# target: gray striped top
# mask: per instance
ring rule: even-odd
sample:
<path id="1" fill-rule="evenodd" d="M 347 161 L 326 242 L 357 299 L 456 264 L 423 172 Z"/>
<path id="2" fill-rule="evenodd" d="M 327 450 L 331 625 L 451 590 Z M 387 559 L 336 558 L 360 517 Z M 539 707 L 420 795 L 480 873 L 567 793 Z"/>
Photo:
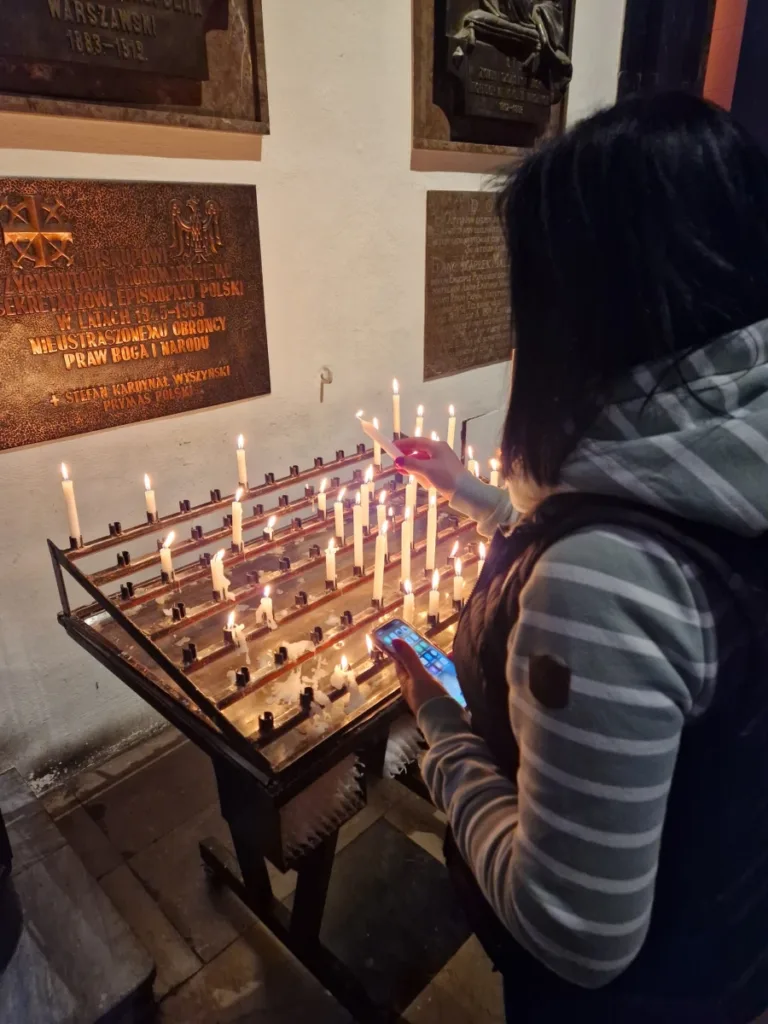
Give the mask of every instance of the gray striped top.
<path id="1" fill-rule="evenodd" d="M 622 972 L 639 952 L 648 929 L 665 811 L 682 727 L 711 701 L 723 652 L 717 651 L 716 610 L 711 609 L 697 568 L 660 542 L 629 528 L 591 527 L 562 539 L 543 554 L 521 596 L 519 620 L 509 636 L 507 666 L 510 720 L 521 754 L 515 783 L 500 773 L 483 741 L 470 732 L 462 708 L 448 697 L 431 700 L 420 710 L 419 723 L 430 746 L 423 763 L 424 778 L 437 805 L 447 812 L 458 846 L 499 918 L 527 950 L 561 977 L 584 987 L 601 987 Z M 658 508 L 753 536 L 768 528 L 768 330 L 767 321 L 712 343 L 684 360 L 683 376 L 711 408 L 704 408 L 676 381 L 664 381 L 646 406 L 647 395 L 657 383 L 659 367 L 643 367 L 626 380 L 562 470 L 563 488 L 634 498 Z M 452 503 L 475 518 L 487 536 L 515 516 L 509 496 L 466 475 Z M 571 670 L 570 700 L 563 710 L 548 710 L 533 699 L 528 686 L 529 657 L 546 653 L 564 661 Z"/>

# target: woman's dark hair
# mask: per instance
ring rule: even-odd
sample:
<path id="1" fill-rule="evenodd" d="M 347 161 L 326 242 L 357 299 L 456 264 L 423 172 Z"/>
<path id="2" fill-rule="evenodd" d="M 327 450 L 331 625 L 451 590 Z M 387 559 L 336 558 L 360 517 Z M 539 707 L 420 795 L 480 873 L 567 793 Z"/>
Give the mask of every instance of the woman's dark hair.
<path id="1" fill-rule="evenodd" d="M 561 465 L 609 397 L 612 384 L 637 364 L 667 358 L 672 373 L 687 353 L 728 332 L 768 317 L 768 158 L 729 114 L 693 96 L 675 94 L 633 98 L 599 113 L 539 150 L 511 175 L 498 198 L 509 249 L 512 315 L 516 346 L 513 387 L 501 443 L 504 473 L 522 472 L 540 484 L 556 483 Z"/>

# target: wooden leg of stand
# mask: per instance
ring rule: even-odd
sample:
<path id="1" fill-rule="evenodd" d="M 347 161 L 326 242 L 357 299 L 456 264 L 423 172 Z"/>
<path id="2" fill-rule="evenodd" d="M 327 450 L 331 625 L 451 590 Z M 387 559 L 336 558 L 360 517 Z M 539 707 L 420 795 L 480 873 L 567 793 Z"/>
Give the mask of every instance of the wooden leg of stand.
<path id="1" fill-rule="evenodd" d="M 297 874 L 297 882 L 290 927 L 291 933 L 296 941 L 307 944 L 319 941 L 319 935 L 339 832 L 335 832 L 304 858 Z"/>

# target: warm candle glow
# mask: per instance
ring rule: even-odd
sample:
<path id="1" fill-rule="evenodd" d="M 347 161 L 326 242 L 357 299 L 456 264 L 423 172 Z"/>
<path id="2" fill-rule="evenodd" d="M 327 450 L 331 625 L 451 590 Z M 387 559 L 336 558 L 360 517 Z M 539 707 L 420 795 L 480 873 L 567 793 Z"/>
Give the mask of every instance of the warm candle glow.
<path id="1" fill-rule="evenodd" d="M 151 481 L 149 475 L 145 474 L 144 477 L 144 482 L 145 490 L 151 490 Z"/>
<path id="2" fill-rule="evenodd" d="M 404 517 L 405 519 L 409 519 L 411 514 L 411 510 L 409 506 L 406 506 L 404 510 Z"/>
<path id="3" fill-rule="evenodd" d="M 374 417 L 372 421 L 374 427 L 378 430 L 379 428 L 379 422 L 377 417 Z"/>
<path id="4" fill-rule="evenodd" d="M 364 476 L 364 483 L 372 483 L 374 474 L 373 466 L 369 466 Z"/>
<path id="5" fill-rule="evenodd" d="M 237 448 L 241 450 L 245 449 L 244 448 L 244 437 L 242 434 L 238 436 L 237 443 Z"/>
<path id="6" fill-rule="evenodd" d="M 440 579 L 440 574 L 438 570 L 434 570 L 432 578 L 432 589 L 436 591 L 439 587 Z"/>
<path id="7" fill-rule="evenodd" d="M 492 457 L 489 461 L 491 469 L 495 472 L 498 468 L 499 464 L 497 459 L 493 458 Z"/>
<path id="8" fill-rule="evenodd" d="M 410 579 L 406 579 L 404 582 L 404 589 L 406 594 L 412 594 L 412 585 Z"/>
<path id="9" fill-rule="evenodd" d="M 453 404 L 449 405 L 449 414 L 451 417 L 455 416 L 455 409 L 453 405 L 451 405 Z"/>
<path id="10" fill-rule="evenodd" d="M 240 502 L 242 497 L 244 493 L 244 489 L 241 487 L 237 489 L 234 498 L 234 502 Z"/>
<path id="11" fill-rule="evenodd" d="M 166 538 L 162 546 L 167 549 L 169 549 L 175 537 L 175 532 L 171 531 Z"/>
<path id="12" fill-rule="evenodd" d="M 364 409 L 359 409 L 356 414 L 356 418 L 361 419 L 364 414 Z"/>
<path id="13" fill-rule="evenodd" d="M 365 637 L 367 649 L 369 656 L 373 653 L 374 646 L 371 638 L 369 634 L 366 634 L 366 637 Z"/>
<path id="14" fill-rule="evenodd" d="M 380 528 L 380 533 L 382 534 L 386 534 L 388 529 L 388 524 L 385 520 L 385 522 L 383 522 Z"/>
<path id="15" fill-rule="evenodd" d="M 233 610 L 229 615 L 227 621 L 227 626 L 230 630 L 235 626 L 235 613 Z"/>
<path id="16" fill-rule="evenodd" d="M 479 560 L 485 560 L 486 556 L 486 546 L 482 541 L 479 545 Z"/>
<path id="17" fill-rule="evenodd" d="M 359 490 L 356 494 L 356 504 L 360 505 L 361 501 L 361 495 Z"/>
<path id="18" fill-rule="evenodd" d="M 394 518 L 395 514 L 393 507 L 389 507 L 387 511 L 388 516 L 392 518 Z"/>
<path id="19" fill-rule="evenodd" d="M 66 464 L 62 463 L 61 466 L 61 474 L 63 480 L 68 480 L 69 478 L 68 470 Z"/>
<path id="20" fill-rule="evenodd" d="M 379 503 L 380 505 L 384 505 L 386 504 L 386 500 L 387 494 L 386 490 L 382 490 L 380 493 L 379 498 Z"/>
<path id="21" fill-rule="evenodd" d="M 423 416 L 424 414 L 424 406 L 420 404 L 417 408 L 417 415 L 419 416 Z"/>
<path id="22" fill-rule="evenodd" d="M 264 598 L 269 598 L 271 590 L 271 587 L 268 585 L 264 587 L 263 594 Z"/>
<path id="23" fill-rule="evenodd" d="M 340 502 L 342 501 L 346 492 L 346 486 L 342 488 L 341 489 L 337 496 L 337 501 Z"/>
<path id="24" fill-rule="evenodd" d="M 449 556 L 452 560 L 456 555 L 459 548 L 459 542 L 460 541 L 456 540 L 453 545 Z"/>
<path id="25" fill-rule="evenodd" d="M 408 480 L 409 484 L 413 484 L 415 482 L 415 478 L 413 475 L 409 475 L 409 476 Z"/>
<path id="26" fill-rule="evenodd" d="M 392 382 L 392 391 L 394 395 L 399 394 L 399 381 L 395 378 Z"/>
<path id="27" fill-rule="evenodd" d="M 340 666 L 341 671 L 346 672 L 349 670 L 349 663 L 347 658 L 345 655 L 341 655 Z"/>
<path id="28" fill-rule="evenodd" d="M 332 553 L 336 551 L 335 541 L 332 537 L 326 550 L 327 553 Z"/>
<path id="29" fill-rule="evenodd" d="M 274 515 L 269 518 L 267 525 L 268 529 L 272 530 L 276 524 L 278 518 Z"/>
<path id="30" fill-rule="evenodd" d="M 436 442 L 439 441 L 439 437 L 437 433 L 433 430 L 431 434 L 431 439 Z"/>
<path id="31" fill-rule="evenodd" d="M 468 452 L 468 456 L 470 460 L 474 459 L 474 454 L 472 446 L 468 446 L 467 450 Z"/>
<path id="32" fill-rule="evenodd" d="M 223 562 L 225 554 L 225 549 L 222 549 L 214 555 L 213 560 L 216 561 Z"/>
<path id="33" fill-rule="evenodd" d="M 456 558 L 454 561 L 454 568 L 456 576 L 462 576 L 462 562 L 460 558 Z"/>
<path id="34" fill-rule="evenodd" d="M 432 495 L 429 500 L 430 505 L 436 505 L 436 495 Z"/>
<path id="35" fill-rule="evenodd" d="M 320 493 L 324 493 L 327 487 L 328 482 L 327 478 L 325 478 L 321 481 L 320 488 Z"/>

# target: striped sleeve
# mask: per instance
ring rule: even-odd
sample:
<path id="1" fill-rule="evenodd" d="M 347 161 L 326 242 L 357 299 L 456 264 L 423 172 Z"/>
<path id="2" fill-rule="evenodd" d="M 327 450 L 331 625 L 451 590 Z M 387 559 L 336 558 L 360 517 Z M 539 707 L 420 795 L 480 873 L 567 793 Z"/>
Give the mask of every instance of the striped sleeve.
<path id="1" fill-rule="evenodd" d="M 525 948 L 555 973 L 582 987 L 599 988 L 620 974 L 639 953 L 649 924 L 666 805 L 683 724 L 711 694 L 716 668 L 714 625 L 697 572 L 658 543 L 631 530 L 592 528 L 559 541 L 540 559 L 521 595 L 521 615 L 508 643 L 507 677 L 511 723 L 521 754 L 516 784 L 500 774 L 485 743 L 471 732 L 459 706 L 446 697 L 430 701 L 420 710 L 419 723 L 430 746 L 423 763 L 423 775 L 437 805 L 446 811 L 459 848 L 498 917 Z M 529 683 L 530 658 L 547 654 L 570 668 L 570 690 L 566 707 L 548 707 L 533 695 Z"/>

